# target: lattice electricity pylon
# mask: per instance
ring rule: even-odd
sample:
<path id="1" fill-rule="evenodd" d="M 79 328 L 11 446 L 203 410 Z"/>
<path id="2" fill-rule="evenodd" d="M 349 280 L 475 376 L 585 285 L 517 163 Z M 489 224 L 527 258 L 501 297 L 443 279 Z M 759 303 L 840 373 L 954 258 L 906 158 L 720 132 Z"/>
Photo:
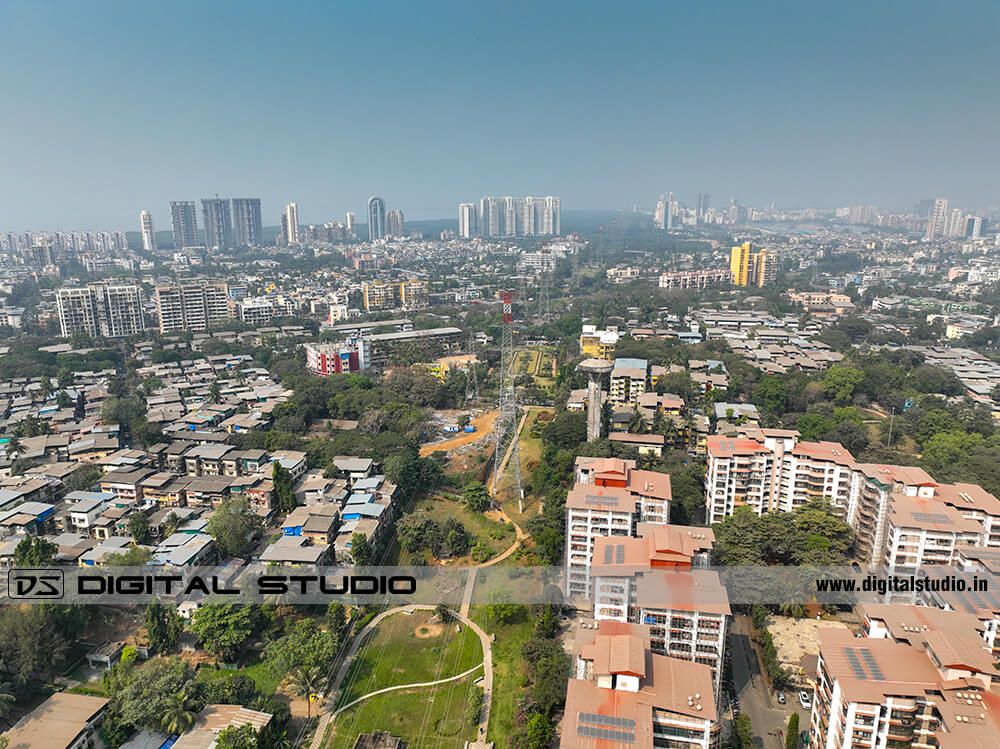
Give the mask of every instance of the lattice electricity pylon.
<path id="1" fill-rule="evenodd" d="M 477 359 L 475 349 L 475 338 L 474 333 L 470 330 L 469 345 L 469 353 L 472 357 L 469 362 L 466 383 L 466 387 L 465 400 L 471 402 L 479 400 L 479 387 L 477 371 Z"/>
<path id="2" fill-rule="evenodd" d="M 501 341 L 500 383 L 498 403 L 498 414 L 495 424 L 495 447 L 492 497 L 496 497 L 502 475 L 512 464 L 518 497 L 520 503 L 524 496 L 522 483 L 519 450 L 517 405 L 515 381 L 515 355 L 513 343 L 513 330 L 512 303 L 514 294 L 510 292 L 502 292 L 503 310 Z"/>
<path id="3" fill-rule="evenodd" d="M 539 293 L 537 317 L 537 322 L 540 324 L 549 320 L 550 316 L 550 282 L 551 274 L 543 270 L 539 278 Z"/>

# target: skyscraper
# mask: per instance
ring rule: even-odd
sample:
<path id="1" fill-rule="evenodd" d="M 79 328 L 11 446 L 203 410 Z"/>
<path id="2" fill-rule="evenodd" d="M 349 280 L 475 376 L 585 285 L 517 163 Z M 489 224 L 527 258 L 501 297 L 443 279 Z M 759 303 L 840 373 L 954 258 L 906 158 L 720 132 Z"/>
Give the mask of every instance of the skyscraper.
<path id="1" fill-rule="evenodd" d="M 233 218 L 234 238 L 236 246 L 260 246 L 262 242 L 262 221 L 261 202 L 259 198 L 234 198 L 231 200 Z"/>
<path id="2" fill-rule="evenodd" d="M 501 199 L 494 197 L 483 197 L 480 202 L 479 221 L 479 230 L 480 236 L 490 237 L 501 236 L 503 233 L 503 214 L 501 210 Z"/>
<path id="3" fill-rule="evenodd" d="M 540 233 L 544 235 L 561 235 L 561 201 L 560 197 L 548 196 L 544 200 L 544 205 L 542 221 L 542 225 Z"/>
<path id="4" fill-rule="evenodd" d="M 205 232 L 205 242 L 207 246 L 225 249 L 233 247 L 232 217 L 229 200 L 218 198 L 201 199 Z"/>
<path id="5" fill-rule="evenodd" d="M 378 196 L 372 196 L 368 201 L 368 218 L 369 240 L 372 241 L 383 239 L 386 235 L 386 213 L 384 200 Z"/>
<path id="6" fill-rule="evenodd" d="M 948 209 L 948 200 L 944 198 L 937 198 L 934 202 L 932 211 L 927 225 L 926 234 L 926 238 L 932 239 L 946 235 L 949 214 Z"/>
<path id="7" fill-rule="evenodd" d="M 475 203 L 461 203 L 459 206 L 459 236 L 463 238 L 471 238 L 479 235 L 479 231 L 477 209 Z"/>
<path id="8" fill-rule="evenodd" d="M 356 217 L 354 212 L 348 211 L 346 214 L 346 223 L 345 225 L 348 235 L 352 236 L 356 236 Z"/>
<path id="9" fill-rule="evenodd" d="M 170 205 L 174 249 L 180 249 L 186 247 L 200 246 L 198 231 L 196 208 L 195 201 L 172 201 Z"/>
<path id="10" fill-rule="evenodd" d="M 294 202 L 287 205 L 282 216 L 282 220 L 283 240 L 285 245 L 292 245 L 300 243 L 298 211 L 297 210 L 297 203 Z"/>
<path id="11" fill-rule="evenodd" d="M 403 212 L 399 209 L 388 211 L 386 220 L 387 230 L 387 235 L 395 237 L 401 237 L 405 236 L 404 221 Z"/>
<path id="12" fill-rule="evenodd" d="M 148 210 L 142 210 L 140 213 L 140 220 L 142 244 L 143 250 L 147 252 L 155 252 L 157 248 L 152 216 Z"/>

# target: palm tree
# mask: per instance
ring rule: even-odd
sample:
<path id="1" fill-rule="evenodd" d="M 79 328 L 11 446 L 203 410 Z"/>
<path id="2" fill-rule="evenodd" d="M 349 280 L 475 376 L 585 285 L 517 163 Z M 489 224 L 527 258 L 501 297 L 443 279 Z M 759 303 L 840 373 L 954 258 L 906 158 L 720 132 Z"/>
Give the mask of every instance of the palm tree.
<path id="1" fill-rule="evenodd" d="M 295 667 L 291 672 L 289 678 L 289 684 L 294 694 L 307 700 L 307 721 L 311 716 L 311 704 L 313 695 L 320 693 L 326 685 L 326 677 L 317 665 L 307 665 Z"/>
<path id="2" fill-rule="evenodd" d="M 190 698 L 186 690 L 182 691 L 166 698 L 166 706 L 160 713 L 161 726 L 170 734 L 182 734 L 192 727 L 197 717 L 194 701 Z"/>
<path id="3" fill-rule="evenodd" d="M 11 692 L 12 686 L 9 682 L 2 682 L 0 685 L 0 718 L 6 723 L 13 709 L 16 699 L 13 693 Z"/>
<path id="4" fill-rule="evenodd" d="M 14 458 L 19 456 L 23 448 L 20 440 L 16 435 L 12 435 L 8 440 L 6 450 L 8 458 Z"/>
<path id="5" fill-rule="evenodd" d="M 806 611 L 805 605 L 800 601 L 791 598 L 780 605 L 780 610 L 782 614 L 795 618 L 800 618 L 804 616 Z"/>

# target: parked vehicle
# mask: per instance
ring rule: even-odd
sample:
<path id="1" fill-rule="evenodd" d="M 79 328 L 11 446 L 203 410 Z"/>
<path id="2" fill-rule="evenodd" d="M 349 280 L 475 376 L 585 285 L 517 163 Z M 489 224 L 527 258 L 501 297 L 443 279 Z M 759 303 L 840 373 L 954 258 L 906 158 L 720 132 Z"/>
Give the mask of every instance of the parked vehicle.
<path id="1" fill-rule="evenodd" d="M 777 700 L 778 703 L 782 705 L 786 705 L 786 697 L 784 693 L 782 692 L 778 692 L 776 696 Z"/>
<path id="2" fill-rule="evenodd" d="M 800 691 L 798 694 L 798 699 L 801 706 L 804 710 L 811 710 L 811 696 L 805 691 Z"/>

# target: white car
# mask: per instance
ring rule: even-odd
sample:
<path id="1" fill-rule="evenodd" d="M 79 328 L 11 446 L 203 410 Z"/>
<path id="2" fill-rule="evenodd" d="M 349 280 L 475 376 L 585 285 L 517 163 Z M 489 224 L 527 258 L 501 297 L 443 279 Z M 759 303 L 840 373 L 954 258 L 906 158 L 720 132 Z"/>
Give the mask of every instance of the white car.
<path id="1" fill-rule="evenodd" d="M 811 710 L 811 696 L 805 691 L 800 691 L 798 694 L 798 699 L 801 706 L 804 710 Z"/>

